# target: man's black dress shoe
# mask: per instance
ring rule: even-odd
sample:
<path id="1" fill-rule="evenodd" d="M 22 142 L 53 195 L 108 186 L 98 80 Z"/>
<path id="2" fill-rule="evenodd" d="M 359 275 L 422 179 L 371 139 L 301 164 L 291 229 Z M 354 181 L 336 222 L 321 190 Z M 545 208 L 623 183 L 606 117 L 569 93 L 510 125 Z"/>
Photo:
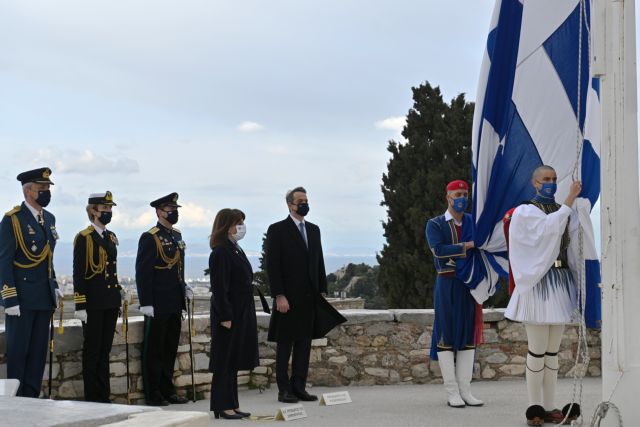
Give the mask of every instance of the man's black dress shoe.
<path id="1" fill-rule="evenodd" d="M 169 403 L 174 404 L 184 404 L 188 402 L 189 400 L 186 398 L 182 396 L 180 396 L 176 394 L 171 394 L 167 399 Z"/>
<path id="2" fill-rule="evenodd" d="M 163 399 L 159 398 L 154 398 L 156 399 L 147 399 L 146 401 L 146 405 L 149 406 L 168 406 L 169 404 L 169 402 Z"/>
<path id="3" fill-rule="evenodd" d="M 278 393 L 278 401 L 286 403 L 297 403 L 299 399 L 294 395 L 291 393 L 287 391 L 283 392 Z"/>
<path id="4" fill-rule="evenodd" d="M 234 412 L 239 415 L 246 418 L 246 417 L 250 417 L 251 413 L 241 411 L 237 410 L 234 409 Z"/>
<path id="5" fill-rule="evenodd" d="M 316 395 L 312 395 L 310 394 L 306 391 L 299 392 L 294 390 L 293 394 L 300 400 L 305 401 L 315 401 L 319 399 Z"/>

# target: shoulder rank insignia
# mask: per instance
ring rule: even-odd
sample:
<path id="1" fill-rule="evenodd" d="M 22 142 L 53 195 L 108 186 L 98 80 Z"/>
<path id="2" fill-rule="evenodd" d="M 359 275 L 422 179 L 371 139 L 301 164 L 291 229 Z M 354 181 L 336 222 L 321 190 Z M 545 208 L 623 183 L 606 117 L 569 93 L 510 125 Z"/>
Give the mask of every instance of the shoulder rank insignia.
<path id="1" fill-rule="evenodd" d="M 172 227 L 172 230 L 180 234 L 181 234 L 181 232 L 178 228 L 174 227 Z"/>
<path id="2" fill-rule="evenodd" d="M 155 226 L 151 228 L 148 232 L 149 234 L 154 235 L 160 230 L 157 226 Z"/>
<path id="3" fill-rule="evenodd" d="M 21 211 L 21 206 L 19 205 L 17 206 L 16 206 L 12 209 L 4 214 L 7 216 L 11 216 Z"/>
<path id="4" fill-rule="evenodd" d="M 178 243 L 178 247 L 182 250 L 184 251 L 186 248 L 186 244 L 184 240 L 179 240 Z"/>
<path id="5" fill-rule="evenodd" d="M 81 235 L 85 237 L 89 235 L 94 231 L 94 227 L 91 225 L 85 229 L 81 231 L 80 232 Z"/>
<path id="6" fill-rule="evenodd" d="M 110 232 L 109 235 L 110 239 L 113 243 L 114 245 L 118 246 L 119 244 L 119 242 L 115 233 Z"/>

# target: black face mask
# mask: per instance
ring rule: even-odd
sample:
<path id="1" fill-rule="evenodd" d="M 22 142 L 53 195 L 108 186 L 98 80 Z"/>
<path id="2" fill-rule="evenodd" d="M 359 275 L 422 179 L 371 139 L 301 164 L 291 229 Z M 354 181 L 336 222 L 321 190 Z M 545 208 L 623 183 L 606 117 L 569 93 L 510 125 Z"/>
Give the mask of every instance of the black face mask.
<path id="1" fill-rule="evenodd" d="M 304 217 L 305 216 L 308 214 L 310 208 L 308 203 L 299 203 L 297 206 L 296 213 Z"/>
<path id="2" fill-rule="evenodd" d="M 35 200 L 36 203 L 42 207 L 47 207 L 50 202 L 51 198 L 51 194 L 50 190 L 40 190 L 42 191 L 38 191 L 38 196 Z"/>
<path id="3" fill-rule="evenodd" d="M 167 212 L 167 215 L 166 220 L 172 225 L 177 223 L 179 218 L 179 215 L 178 210 L 172 210 L 174 211 Z"/>
<path id="4" fill-rule="evenodd" d="M 110 223 L 112 218 L 112 212 L 105 211 L 107 212 L 100 212 L 100 215 L 98 219 L 99 220 L 101 224 L 106 225 Z"/>

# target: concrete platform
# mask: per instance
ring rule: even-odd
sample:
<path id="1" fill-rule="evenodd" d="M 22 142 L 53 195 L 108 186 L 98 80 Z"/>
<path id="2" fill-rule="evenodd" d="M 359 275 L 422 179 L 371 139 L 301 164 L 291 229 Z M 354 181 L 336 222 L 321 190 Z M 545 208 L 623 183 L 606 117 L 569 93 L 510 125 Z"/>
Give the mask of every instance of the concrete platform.
<path id="1" fill-rule="evenodd" d="M 303 403 L 309 418 L 289 422 L 285 425 L 310 427 L 321 426 L 371 427 L 376 426 L 392 427 L 401 426 L 456 427 L 504 427 L 525 426 L 524 412 L 527 406 L 527 397 L 524 379 L 512 381 L 482 382 L 472 383 L 475 396 L 485 401 L 485 406 L 477 408 L 454 409 L 446 406 L 442 385 L 435 384 L 427 385 L 372 386 L 364 387 L 336 388 L 317 387 L 309 390 L 315 394 L 345 390 L 349 392 L 354 403 L 329 407 L 319 406 L 317 402 Z M 255 415 L 269 416 L 274 415 L 281 404 L 277 400 L 277 390 L 271 389 L 261 393 L 255 390 L 241 391 L 239 397 L 241 408 Z M 601 400 L 601 380 L 590 378 L 584 381 L 583 407 L 587 426 L 595 407 Z M 564 379 L 559 381 L 557 396 L 559 405 L 569 402 L 572 392 L 572 381 Z M 172 405 L 170 410 L 209 411 L 209 401 L 199 401 L 183 405 Z M 214 420 L 211 414 L 212 425 L 228 424 L 237 425 L 239 421 L 223 420 Z M 271 425 L 283 422 L 263 420 L 254 423 Z"/>
<path id="2" fill-rule="evenodd" d="M 169 410 L 167 411 L 162 411 L 144 412 L 131 415 L 128 420 L 122 421 L 116 423 L 104 425 L 104 427 L 207 427 L 211 424 L 209 414 L 204 412 L 186 411 L 177 411 Z"/>
<path id="3" fill-rule="evenodd" d="M 10 397 L 0 396 L 0 424 L 4 427 L 57 427 L 61 426 L 70 427 L 84 427 L 99 426 L 125 420 L 132 414 L 160 411 L 158 407 L 134 406 L 73 401 L 60 401 L 44 399 L 37 399 L 18 397 Z"/>

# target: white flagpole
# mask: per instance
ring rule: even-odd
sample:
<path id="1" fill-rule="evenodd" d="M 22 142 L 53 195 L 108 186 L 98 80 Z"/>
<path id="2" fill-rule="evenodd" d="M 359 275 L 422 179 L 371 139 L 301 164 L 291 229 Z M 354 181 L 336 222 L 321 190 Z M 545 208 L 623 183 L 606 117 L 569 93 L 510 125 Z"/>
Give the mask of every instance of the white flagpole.
<path id="1" fill-rule="evenodd" d="M 640 405 L 638 399 L 640 388 L 640 204 L 639 197 L 636 60 L 635 5 L 633 0 L 596 0 L 593 18 L 595 35 L 593 54 L 595 73 L 601 76 L 602 135 L 601 152 L 601 230 L 603 303 L 602 308 L 602 382 L 603 400 L 610 400 L 620 409 L 625 426 L 637 425 L 640 419 Z M 602 425 L 617 426 L 619 422 L 614 410 L 610 409 Z M 587 421 L 591 414 L 585 413 Z"/>

